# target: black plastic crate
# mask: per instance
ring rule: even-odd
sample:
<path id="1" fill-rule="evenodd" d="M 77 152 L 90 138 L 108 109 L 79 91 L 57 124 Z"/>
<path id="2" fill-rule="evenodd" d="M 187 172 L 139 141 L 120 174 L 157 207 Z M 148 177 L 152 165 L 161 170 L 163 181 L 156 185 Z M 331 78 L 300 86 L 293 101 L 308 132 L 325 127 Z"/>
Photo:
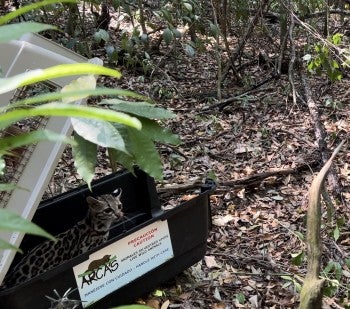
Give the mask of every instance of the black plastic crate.
<path id="1" fill-rule="evenodd" d="M 41 275 L 15 287 L 0 292 L 0 308 L 48 308 L 51 304 L 45 296 L 57 298 L 52 290 L 57 290 L 61 296 L 70 288 L 74 291 L 68 295 L 70 299 L 82 299 L 84 306 L 95 300 L 94 304 L 90 303 L 89 308 L 103 308 L 128 303 L 197 262 L 204 256 L 206 249 L 206 241 L 211 220 L 209 195 L 214 189 L 214 182 L 203 185 L 200 195 L 167 211 L 162 212 L 153 179 L 140 170 L 135 170 L 136 177 L 128 172 L 110 175 L 94 183 L 92 187 L 92 193 L 84 186 L 41 203 L 32 221 L 54 234 L 65 231 L 85 216 L 87 210 L 85 202 L 86 196 L 110 193 L 118 187 L 122 188 L 123 210 L 127 219 L 117 222 L 111 229 L 109 240 L 105 243 L 84 254 L 74 258 Z M 35 246 L 44 239 L 26 234 L 20 248 L 25 251 Z M 109 262 L 90 273 L 85 271 L 90 262 L 103 259 L 107 254 Z M 21 256 L 15 256 L 14 265 Z"/>

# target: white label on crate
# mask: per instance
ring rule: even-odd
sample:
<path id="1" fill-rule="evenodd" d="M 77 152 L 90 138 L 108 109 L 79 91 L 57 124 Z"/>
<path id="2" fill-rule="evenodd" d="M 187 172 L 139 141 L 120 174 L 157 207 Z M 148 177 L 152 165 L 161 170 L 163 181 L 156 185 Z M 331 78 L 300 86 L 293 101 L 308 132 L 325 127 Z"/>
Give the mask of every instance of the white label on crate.
<path id="1" fill-rule="evenodd" d="M 95 252 L 89 256 L 89 260 L 73 267 L 75 277 L 82 302 L 84 308 L 132 281 L 167 261 L 173 257 L 173 250 L 167 221 L 157 221 L 124 238 L 109 245 L 100 250 Z"/>

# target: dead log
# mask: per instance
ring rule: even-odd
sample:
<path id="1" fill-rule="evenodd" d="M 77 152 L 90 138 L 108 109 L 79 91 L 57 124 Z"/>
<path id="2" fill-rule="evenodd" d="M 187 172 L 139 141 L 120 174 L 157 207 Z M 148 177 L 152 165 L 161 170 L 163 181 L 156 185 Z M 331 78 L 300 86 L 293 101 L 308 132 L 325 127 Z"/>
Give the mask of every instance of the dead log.
<path id="1" fill-rule="evenodd" d="M 314 161 L 301 164 L 293 168 L 277 169 L 267 171 L 255 174 L 235 180 L 223 182 L 219 183 L 219 185 L 232 187 L 238 189 L 246 187 L 250 187 L 257 186 L 264 180 L 271 177 L 279 177 L 298 173 L 304 170 L 308 170 L 312 166 L 318 164 L 318 160 L 314 160 Z"/>
<path id="2" fill-rule="evenodd" d="M 322 253 L 322 246 L 320 234 L 321 224 L 321 214 L 320 194 L 326 176 L 332 164 L 333 160 L 339 151 L 344 142 L 344 140 L 334 151 L 330 158 L 323 167 L 319 173 L 314 179 L 309 190 L 309 197 L 307 219 L 307 231 L 306 235 L 307 251 L 308 264 L 307 267 L 307 272 L 301 292 L 299 309 L 317 309 L 322 308 L 322 296 L 324 283 L 324 279 L 319 279 L 320 269 L 320 261 Z"/>
<path id="3" fill-rule="evenodd" d="M 301 74 L 302 82 L 306 99 L 310 114 L 312 120 L 314 124 L 316 141 L 317 147 L 320 152 L 323 164 L 327 164 L 326 163 L 329 157 L 327 146 L 325 141 L 326 139 L 326 135 L 324 126 L 320 119 L 320 115 L 318 107 L 312 96 L 312 94 L 307 78 L 304 74 Z M 340 197 L 341 191 L 339 184 L 338 177 L 333 167 L 331 167 L 328 176 L 328 182 L 330 186 L 331 191 L 336 197 Z"/>
<path id="4" fill-rule="evenodd" d="M 266 179 L 272 177 L 281 177 L 286 175 L 299 173 L 304 170 L 308 170 L 312 167 L 319 164 L 319 160 L 317 158 L 311 162 L 303 163 L 293 168 L 277 169 L 267 171 L 255 174 L 242 178 L 229 181 L 220 182 L 216 185 L 223 187 L 230 187 L 235 189 L 239 189 L 248 187 L 252 188 L 258 186 Z M 182 184 L 173 184 L 157 188 L 158 193 L 165 197 L 185 192 L 191 190 L 200 188 L 203 184 L 198 178 L 197 180 L 190 182 Z"/>

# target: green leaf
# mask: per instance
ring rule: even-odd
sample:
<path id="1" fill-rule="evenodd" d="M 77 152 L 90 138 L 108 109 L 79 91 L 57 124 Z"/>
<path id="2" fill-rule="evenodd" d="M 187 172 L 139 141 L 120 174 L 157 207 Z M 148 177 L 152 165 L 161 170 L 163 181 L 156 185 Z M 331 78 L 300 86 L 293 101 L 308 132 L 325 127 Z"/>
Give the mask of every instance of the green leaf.
<path id="1" fill-rule="evenodd" d="M 72 152 L 74 159 L 74 164 L 77 170 L 77 171 L 88 185 L 88 186 L 91 191 L 91 181 L 93 180 L 97 159 L 97 146 L 93 143 L 90 142 L 82 137 L 78 134 L 75 134 L 74 139 L 76 141 L 76 145 L 72 148 Z"/>
<path id="2" fill-rule="evenodd" d="M 166 295 L 165 291 L 158 289 L 154 291 L 153 294 L 154 296 L 159 297 L 164 297 Z"/>
<path id="3" fill-rule="evenodd" d="M 30 234 L 41 236 L 45 237 L 51 240 L 55 240 L 55 238 L 51 235 L 35 224 L 23 218 L 17 214 L 9 211 L 5 209 L 0 208 L 0 230 L 23 232 Z"/>
<path id="4" fill-rule="evenodd" d="M 210 35 L 214 37 L 215 38 L 217 38 L 218 37 L 220 32 L 218 28 L 215 24 L 211 23 L 209 24 L 210 34 Z"/>
<path id="5" fill-rule="evenodd" d="M 35 104 L 53 101 L 77 96 L 77 97 L 84 98 L 91 96 L 124 96 L 143 100 L 147 99 L 143 96 L 134 92 L 127 90 L 120 89 L 100 88 L 96 88 L 94 89 L 78 90 L 62 92 L 54 92 L 42 94 L 38 95 L 14 102 L 0 109 L 0 111 L 4 111 L 15 108 L 27 106 Z"/>
<path id="6" fill-rule="evenodd" d="M 149 119 L 143 118 L 139 118 L 142 124 L 142 132 L 151 140 L 163 143 L 176 145 L 180 143 L 181 141 L 178 136 L 174 134 L 166 128 L 162 128 L 157 122 Z"/>
<path id="7" fill-rule="evenodd" d="M 90 63 L 75 63 L 71 64 L 62 64 L 54 66 L 44 69 L 39 69 L 33 70 L 23 73 L 7 78 L 0 78 L 0 94 L 13 90 L 19 87 L 31 84 L 42 81 L 63 77 L 78 75 L 91 74 L 111 76 L 111 77 L 120 78 L 121 74 L 119 71 L 108 68 Z M 1 29 L 8 26 L 2 26 Z"/>
<path id="8" fill-rule="evenodd" d="M 292 258 L 292 263 L 297 266 L 300 266 L 301 265 L 303 261 L 305 256 L 305 252 L 303 251 L 302 251 L 298 253 L 293 253 L 291 254 Z"/>
<path id="9" fill-rule="evenodd" d="M 101 41 L 108 42 L 109 40 L 109 35 L 107 31 L 102 29 L 99 29 L 98 31 L 94 33 L 94 38 L 97 43 L 100 43 Z"/>
<path id="10" fill-rule="evenodd" d="M 338 225 L 337 224 L 333 232 L 333 237 L 336 242 L 337 242 L 338 238 L 339 240 L 340 234 L 340 230 Z"/>
<path id="11" fill-rule="evenodd" d="M 108 121 L 121 123 L 125 125 L 133 127 L 137 129 L 141 129 L 141 122 L 136 118 L 130 116 L 126 114 L 110 110 L 95 107 L 91 107 L 79 105 L 69 104 L 54 102 L 41 105 L 31 109 L 18 109 L 9 111 L 0 115 L 0 129 L 4 128 L 17 121 L 24 118 L 36 116 L 53 116 L 76 117 L 80 117 L 92 119 L 96 119 Z"/>
<path id="12" fill-rule="evenodd" d="M 338 45 L 340 44 L 342 40 L 343 34 L 337 33 L 332 36 L 332 41 L 334 45 Z"/>
<path id="13" fill-rule="evenodd" d="M 69 138 L 64 135 L 58 134 L 49 130 L 38 130 L 15 136 L 4 137 L 0 139 L 0 153 L 4 153 L 12 149 L 13 149 L 30 144 L 36 143 L 44 140 L 66 142 L 64 143 L 74 144 L 74 141 L 70 138 Z"/>
<path id="14" fill-rule="evenodd" d="M 348 268 L 350 268 L 350 258 L 347 258 L 344 260 L 346 265 L 347 265 Z"/>
<path id="15" fill-rule="evenodd" d="M 61 90 L 62 93 L 73 92 L 71 91 L 82 90 L 92 90 L 96 88 L 96 77 L 93 75 L 84 75 L 71 82 L 67 85 L 64 86 Z M 66 97 L 61 101 L 65 103 L 73 102 L 84 99 L 86 97 L 81 95 L 79 96 L 74 96 Z"/>
<path id="16" fill-rule="evenodd" d="M 126 154 L 125 152 L 122 152 L 113 148 L 108 148 L 108 155 L 111 162 L 120 164 L 130 172 L 133 173 L 134 171 L 135 160 L 134 156 Z"/>
<path id="17" fill-rule="evenodd" d="M 128 113 L 146 118 L 152 119 L 156 119 L 160 120 L 163 119 L 167 119 L 177 117 L 174 113 L 168 110 L 162 108 L 156 107 L 150 103 L 144 102 L 130 102 L 124 101 L 117 99 L 108 99 L 101 102 L 104 104 L 112 105 L 111 106 L 112 109 L 127 113 Z"/>
<path id="18" fill-rule="evenodd" d="M 304 236 L 301 232 L 297 231 L 294 231 L 294 233 L 298 238 L 299 240 L 304 241 Z"/>
<path id="19" fill-rule="evenodd" d="M 163 176 L 162 165 L 159 154 L 152 141 L 141 131 L 141 132 L 131 128 L 129 128 L 129 134 L 132 152 L 135 157 L 136 164 L 147 173 L 158 180 L 162 180 Z"/>
<path id="20" fill-rule="evenodd" d="M 72 118 L 72 123 L 74 130 L 81 136 L 85 139 L 100 146 L 108 148 L 115 148 L 126 153 L 127 152 L 124 141 L 122 137 L 118 131 L 111 123 L 92 119 Z"/>
<path id="21" fill-rule="evenodd" d="M 184 44 L 184 50 L 187 56 L 192 57 L 196 56 L 195 55 L 195 49 L 189 44 Z"/>
<path id="22" fill-rule="evenodd" d="M 15 24 L 5 25 L 1 26 L 0 37 L 0 43 L 18 39 L 27 33 L 35 33 L 51 29 L 55 29 L 57 28 L 51 25 L 43 24 L 42 24 L 34 22 L 23 22 L 19 24 Z M 1 89 L 1 81 L 0 84 L 0 93 L 3 93 Z M 17 87 L 13 88 L 14 89 Z"/>
<path id="23" fill-rule="evenodd" d="M 187 2 L 183 2 L 183 4 L 187 11 L 188 10 L 190 12 L 192 12 L 193 9 L 191 4 Z"/>
<path id="24" fill-rule="evenodd" d="M 22 253 L 22 250 L 1 239 L 0 240 L 0 250 L 6 250 L 4 249 L 14 250 L 18 252 Z"/>
<path id="25" fill-rule="evenodd" d="M 237 300 L 239 304 L 243 305 L 246 301 L 246 298 L 244 294 L 243 293 L 240 293 L 236 294 L 236 300 Z"/>
<path id="26" fill-rule="evenodd" d="M 28 12 L 39 8 L 44 6 L 53 4 L 58 3 L 77 3 L 77 1 L 75 0 L 46 0 L 38 2 L 32 3 L 28 5 L 23 6 L 3 16 L 0 16 L 0 25 L 5 24 L 11 20 L 12 20 Z"/>
<path id="27" fill-rule="evenodd" d="M 173 38 L 173 34 L 171 30 L 168 28 L 164 29 L 164 30 L 162 35 L 164 40 L 166 44 L 167 45 L 168 45 L 172 42 Z"/>

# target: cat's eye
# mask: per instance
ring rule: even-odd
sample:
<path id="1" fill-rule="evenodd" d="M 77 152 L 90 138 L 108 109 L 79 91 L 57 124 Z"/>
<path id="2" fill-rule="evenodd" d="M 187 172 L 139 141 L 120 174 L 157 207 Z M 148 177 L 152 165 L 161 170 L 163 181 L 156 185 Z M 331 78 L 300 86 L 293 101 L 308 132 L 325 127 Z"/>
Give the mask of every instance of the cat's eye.
<path id="1" fill-rule="evenodd" d="M 104 213 L 113 213 L 113 210 L 109 208 L 107 209 L 106 210 L 105 208 Z"/>

